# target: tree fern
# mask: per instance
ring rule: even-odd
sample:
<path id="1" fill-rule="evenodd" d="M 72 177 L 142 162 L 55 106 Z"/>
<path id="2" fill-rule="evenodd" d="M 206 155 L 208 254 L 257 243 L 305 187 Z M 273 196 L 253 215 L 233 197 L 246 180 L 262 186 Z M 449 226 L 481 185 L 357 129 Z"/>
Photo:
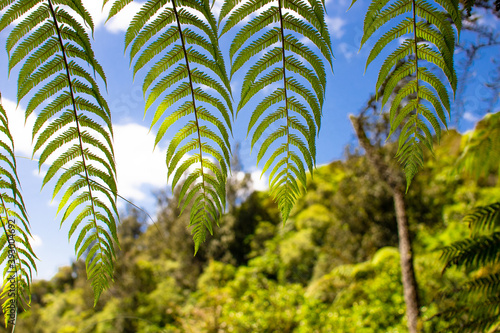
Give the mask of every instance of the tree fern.
<path id="1" fill-rule="evenodd" d="M 223 3 L 220 15 L 220 21 L 227 18 L 220 34 L 224 34 L 251 15 L 258 14 L 237 31 L 230 48 L 231 76 L 248 63 L 253 63 L 246 73 L 242 86 L 238 111 L 245 107 L 261 90 L 278 81 L 281 86 L 258 102 L 252 102 L 253 108 L 247 132 L 253 131 L 251 142 L 252 149 L 263 138 L 257 157 L 257 164 L 271 149 L 271 144 L 276 145 L 263 168 L 263 173 L 270 169 L 270 191 L 277 202 L 282 214 L 283 221 L 286 221 L 293 206 L 300 194 L 301 188 L 306 186 L 306 168 L 312 172 L 315 162 L 315 138 L 319 130 L 326 80 L 324 65 L 317 51 L 331 64 L 332 59 L 330 38 L 325 22 L 323 2 L 315 0 L 304 1 L 300 0 L 255 0 L 244 2 L 237 0 L 230 0 Z M 298 40 L 295 36 L 303 37 L 312 42 L 316 50 L 312 50 Z M 269 24 L 278 23 L 274 27 L 265 29 Z M 258 55 L 260 60 L 251 61 Z"/>
<path id="2" fill-rule="evenodd" d="M 29 223 L 25 206 L 20 190 L 20 184 L 16 169 L 16 160 L 14 154 L 14 143 L 8 127 L 8 120 L 6 112 L 0 103 L 0 131 L 2 135 L 0 142 L 0 215 L 2 231 L 0 238 L 0 263 L 4 266 L 1 299 L 2 297 L 2 308 L 5 320 L 5 325 L 11 324 L 15 327 L 18 306 L 25 308 L 30 305 L 30 286 L 34 269 L 36 272 L 35 255 L 29 241 L 31 236 Z"/>
<path id="3" fill-rule="evenodd" d="M 45 163 L 51 164 L 43 179 L 43 187 L 58 175 L 53 194 L 53 198 L 63 190 L 57 213 L 64 210 L 61 222 L 71 221 L 69 233 L 70 239 L 79 228 L 75 249 L 78 258 L 86 254 L 87 274 L 95 293 L 95 303 L 112 278 L 114 250 L 113 242 L 117 242 L 116 229 L 116 173 L 113 153 L 110 111 L 94 77 L 96 73 L 106 83 L 103 69 L 95 59 L 88 34 L 80 21 L 93 31 L 93 22 L 80 0 L 32 0 L 28 1 L 3 1 L 2 6 L 8 8 L 0 20 L 0 31 L 17 19 L 22 19 L 11 31 L 7 41 L 7 50 L 9 54 L 9 71 L 22 62 L 18 79 L 18 101 L 29 96 L 26 117 L 37 110 L 38 114 L 33 130 L 34 154 L 40 151 L 39 168 Z M 87 71 L 84 66 L 90 66 L 93 73 Z M 112 191 L 104 190 L 104 185 Z"/>
<path id="4" fill-rule="evenodd" d="M 454 297 L 458 299 L 458 305 L 444 311 L 443 315 L 449 318 L 453 318 L 459 314 L 466 317 L 465 323 L 449 327 L 455 332 L 465 332 L 488 331 L 494 327 L 498 328 L 500 311 L 500 272 L 497 267 L 500 259 L 500 233 L 497 229 L 500 225 L 500 201 L 486 206 L 476 208 L 463 219 L 468 223 L 471 230 L 471 238 L 457 241 L 443 249 L 442 258 L 446 263 L 445 270 L 451 267 L 464 267 L 470 270 L 479 270 L 473 278 L 461 286 L 459 290 L 454 292 Z"/>
<path id="5" fill-rule="evenodd" d="M 436 0 L 434 4 L 425 0 L 373 0 L 368 9 L 364 22 L 364 32 L 361 43 L 361 48 L 374 33 L 389 22 L 398 22 L 398 24 L 387 31 L 377 40 L 368 57 L 366 67 L 392 42 L 405 36 L 404 41 L 385 59 L 380 70 L 376 86 L 376 92 L 387 78 L 387 85 L 381 104 L 386 104 L 393 91 L 403 78 L 411 76 L 412 80 L 404 84 L 393 99 L 390 106 L 391 134 L 401 125 L 402 129 L 399 139 L 398 158 L 404 169 L 407 180 L 407 187 L 423 163 L 423 146 L 427 147 L 432 153 L 433 132 L 439 140 L 442 124 L 447 127 L 447 117 L 450 113 L 450 103 L 447 89 L 440 79 L 438 74 L 423 66 L 424 62 L 438 68 L 443 72 L 455 92 L 457 82 L 453 60 L 455 36 L 449 17 L 453 21 L 459 33 L 461 28 L 461 19 L 457 0 Z M 407 64 L 392 72 L 391 70 L 400 60 L 406 60 Z M 436 5 L 441 6 L 443 10 L 436 9 Z M 399 18 L 404 15 L 404 20 Z"/>
<path id="6" fill-rule="evenodd" d="M 165 1 L 152 0 L 145 3 L 130 24 L 125 37 L 125 47 L 130 49 L 130 57 L 134 75 L 146 65 L 150 66 L 144 79 L 143 90 L 146 97 L 146 111 L 158 101 L 151 127 L 161 120 L 155 143 L 158 144 L 171 126 L 185 120 L 184 125 L 174 136 L 168 146 L 166 159 L 168 170 L 168 177 L 172 177 L 172 188 L 176 187 L 185 173 L 186 177 L 181 186 L 179 204 L 183 201 L 182 210 L 192 203 L 190 222 L 195 244 L 195 253 L 206 237 L 207 231 L 213 233 L 213 224 L 218 224 L 221 214 L 225 208 L 225 186 L 230 163 L 229 134 L 231 127 L 232 104 L 229 83 L 223 59 L 218 44 L 216 20 L 211 11 L 208 0 L 180 0 Z M 111 8 L 110 17 L 128 4 L 129 0 L 115 2 Z M 214 90 L 215 94 L 205 90 L 200 86 L 205 86 Z"/>

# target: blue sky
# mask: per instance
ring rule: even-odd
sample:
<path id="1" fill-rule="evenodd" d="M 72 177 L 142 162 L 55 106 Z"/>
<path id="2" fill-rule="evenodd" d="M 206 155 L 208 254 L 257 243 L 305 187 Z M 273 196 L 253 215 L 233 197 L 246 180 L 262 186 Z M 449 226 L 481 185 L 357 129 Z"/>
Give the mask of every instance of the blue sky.
<path id="1" fill-rule="evenodd" d="M 144 104 L 141 85 L 144 73 L 139 73 L 134 83 L 127 55 L 124 55 L 124 31 L 133 15 L 140 7 L 140 3 L 134 2 L 123 12 L 104 25 L 106 13 L 101 13 L 100 0 L 83 0 L 93 17 L 96 27 L 93 47 L 98 60 L 104 68 L 108 79 L 108 93 L 102 88 L 111 110 L 115 136 L 114 140 L 118 173 L 118 186 L 120 194 L 145 209 L 153 215 L 155 211 L 154 191 L 167 187 L 165 156 L 168 138 L 153 151 L 154 140 L 156 128 L 149 130 L 152 114 L 151 110 L 144 119 Z M 370 40 L 358 53 L 364 15 L 369 1 L 361 0 L 346 13 L 350 2 L 343 0 L 337 1 L 331 0 L 326 2 L 328 15 L 327 21 L 332 36 L 334 56 L 334 75 L 328 73 L 326 98 L 323 109 L 322 128 L 317 141 L 317 164 L 321 165 L 342 157 L 344 145 L 355 142 L 349 119 L 349 114 L 358 112 L 373 91 L 380 61 L 374 62 L 365 73 L 365 61 L 374 42 Z M 25 99 L 16 109 L 16 87 L 17 71 L 13 71 L 8 79 L 7 70 L 7 54 L 3 50 L 0 54 L 0 91 L 2 95 L 2 104 L 9 114 L 10 128 L 15 138 L 16 155 L 27 157 L 18 159 L 19 174 L 32 228 L 34 250 L 39 258 L 37 278 L 49 278 L 57 272 L 57 267 L 68 264 L 75 258 L 73 240 L 69 242 L 67 236 L 69 224 L 59 227 L 60 217 L 56 217 L 57 198 L 52 200 L 52 183 L 40 190 L 45 166 L 38 172 L 37 162 L 31 160 L 31 126 L 35 118 L 29 118 L 24 126 Z M 263 189 L 266 185 L 265 177 L 260 181 L 260 173 L 255 164 L 255 153 L 250 156 L 250 143 L 245 138 L 249 110 L 244 108 L 234 125 L 234 142 L 241 142 L 240 154 L 245 170 L 253 173 L 256 188 Z M 470 129 L 481 114 L 481 99 L 485 92 L 477 85 L 471 86 L 464 91 L 467 96 L 467 109 L 459 124 L 461 130 Z M 491 70 L 484 66 L 471 74 L 479 83 L 491 80 Z M 241 87 L 242 77 L 237 75 L 231 81 L 235 92 Z M 0 33 L 0 44 L 4 45 L 9 29 Z M 480 61 L 487 62 L 494 54 L 482 54 Z M 229 45 L 231 36 L 224 36 L 221 43 Z M 492 21 L 486 23 L 498 26 L 498 22 Z M 125 203 L 121 202 L 119 206 L 123 211 Z M 168 132 L 169 137 L 173 137 L 173 132 Z M 453 118 L 451 124 L 457 123 Z"/>

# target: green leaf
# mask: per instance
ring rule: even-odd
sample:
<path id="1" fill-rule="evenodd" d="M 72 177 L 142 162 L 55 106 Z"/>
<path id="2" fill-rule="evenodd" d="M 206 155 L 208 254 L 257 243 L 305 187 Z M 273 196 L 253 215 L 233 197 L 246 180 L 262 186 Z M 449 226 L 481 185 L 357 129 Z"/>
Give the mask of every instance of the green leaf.
<path id="1" fill-rule="evenodd" d="M 228 128 L 231 132 L 231 122 L 230 115 L 233 111 L 229 82 L 218 43 L 217 24 L 207 1 L 169 1 L 172 7 L 164 5 L 168 2 L 151 0 L 146 2 L 132 20 L 125 37 L 125 48 L 131 45 L 130 58 L 138 57 L 134 67 L 134 76 L 146 65 L 150 68 L 144 79 L 143 90 L 147 97 L 146 110 L 155 106 L 155 112 L 151 124 L 151 128 L 159 121 L 160 125 L 155 141 L 155 146 L 160 142 L 174 124 L 181 127 L 171 140 L 167 150 L 166 160 L 169 178 L 173 173 L 172 187 L 176 188 L 185 172 L 187 176 L 180 188 L 179 203 L 188 199 L 188 203 L 184 203 L 183 209 L 189 204 L 193 204 L 190 225 L 195 225 L 193 237 L 196 251 L 205 237 L 206 230 L 212 231 L 211 226 L 217 222 L 224 209 L 225 195 L 225 184 L 229 163 L 229 143 Z M 113 6 L 113 15 L 127 4 L 123 1 L 117 1 Z M 208 156 L 220 160 L 220 165 L 216 166 L 209 161 Z M 205 86 L 217 92 L 215 97 L 210 90 L 204 90 Z M 205 125 L 213 126 L 215 132 Z M 181 25 L 190 25 L 183 29 Z M 216 175 L 216 181 L 212 174 Z"/>

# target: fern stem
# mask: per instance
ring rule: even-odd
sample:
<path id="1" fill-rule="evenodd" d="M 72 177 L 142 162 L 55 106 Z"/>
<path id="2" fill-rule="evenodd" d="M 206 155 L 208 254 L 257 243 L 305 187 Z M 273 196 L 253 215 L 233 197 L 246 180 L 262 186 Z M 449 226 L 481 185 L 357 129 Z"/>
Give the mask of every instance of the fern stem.
<path id="1" fill-rule="evenodd" d="M 172 4 L 180 37 L 188 74 L 189 82 L 191 93 L 194 112 L 195 120 L 197 131 L 198 136 L 200 159 L 201 171 L 203 194 L 204 198 L 206 198 L 205 180 L 204 173 L 203 161 L 202 148 L 202 142 L 200 129 L 198 116 L 196 106 L 196 101 L 194 93 L 193 82 L 190 67 L 189 61 L 186 48 L 184 37 L 182 33 L 181 26 L 176 5 L 174 0 L 172 0 Z M 203 206 L 205 209 L 205 200 L 204 200 Z"/>
<path id="2" fill-rule="evenodd" d="M 414 40 L 415 46 L 414 44 L 415 62 L 415 72 L 416 78 L 415 76 L 416 84 L 416 97 L 417 95 L 416 101 L 417 99 L 416 108 L 417 106 L 416 113 L 416 117 L 418 117 L 419 94 L 419 89 L 418 68 L 418 58 L 417 31 L 417 27 L 416 6 L 416 0 L 412 0 L 413 13 L 413 24 L 414 36 Z M 418 126 L 416 120 L 415 123 L 415 134 L 418 130 Z"/>
<path id="3" fill-rule="evenodd" d="M 49 7 L 53 18 L 60 45 L 67 77 L 73 108 L 73 110 L 77 132 L 78 133 L 79 145 L 82 156 L 82 161 L 84 170 L 91 203 L 91 207 L 93 215 L 93 224 L 97 234 L 97 239 L 99 246 L 100 253 L 104 253 L 102 246 L 102 241 L 99 235 L 97 222 L 96 219 L 97 214 L 96 213 L 94 199 L 92 193 L 90 176 L 89 176 L 86 163 L 82 137 L 80 126 L 78 119 L 78 113 L 76 108 L 76 104 L 72 82 L 67 58 L 63 41 L 60 31 L 59 25 L 57 21 L 54 9 L 52 5 L 51 0 L 48 0 Z M 98 264 L 102 267 L 102 261 Z"/>
<path id="4" fill-rule="evenodd" d="M 285 108 L 287 123 L 286 129 L 287 141 L 286 152 L 287 150 L 287 157 L 286 168 L 287 178 L 286 183 L 288 183 L 289 175 L 288 170 L 289 172 L 290 150 L 290 135 L 289 131 L 290 125 L 289 113 L 287 93 L 286 69 L 285 46 L 285 40 L 283 20 L 282 9 L 282 0 L 278 0 L 278 5 L 280 21 L 280 30 L 282 42 L 282 54 L 283 70 L 284 90 L 285 104 Z"/>

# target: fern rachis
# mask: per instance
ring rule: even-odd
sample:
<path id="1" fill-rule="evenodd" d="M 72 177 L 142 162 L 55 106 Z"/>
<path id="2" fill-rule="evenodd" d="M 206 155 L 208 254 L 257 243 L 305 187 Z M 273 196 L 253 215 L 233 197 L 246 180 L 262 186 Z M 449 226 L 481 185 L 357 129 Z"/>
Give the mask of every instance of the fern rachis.
<path id="1" fill-rule="evenodd" d="M 57 212 L 64 210 L 61 223 L 76 215 L 71 227 L 70 238 L 76 230 L 80 229 L 75 248 L 78 258 L 88 250 L 86 263 L 88 275 L 95 293 L 95 303 L 112 278 L 114 250 L 113 242 L 117 242 L 116 233 L 116 171 L 113 154 L 110 111 L 93 76 L 79 64 L 86 64 L 106 82 L 104 71 L 95 59 L 87 32 L 73 16 L 78 15 L 87 26 L 93 29 L 92 19 L 79 0 L 39 0 L 28 2 L 15 2 L 9 6 L 0 21 L 0 30 L 12 23 L 14 19 L 20 18 L 21 22 L 12 31 L 9 37 L 9 70 L 25 60 L 19 72 L 18 87 L 18 101 L 30 95 L 25 117 L 40 109 L 33 131 L 35 146 L 33 154 L 41 150 L 39 165 L 54 160 L 44 177 L 43 183 L 44 187 L 56 174 L 60 175 L 53 192 L 54 197 L 63 189 L 64 193 Z M 106 185 L 112 193 L 100 186 L 96 186 L 95 182 Z M 26 16 L 27 11 L 35 6 L 36 10 Z M 75 14 L 71 15 L 64 8 L 70 8 Z M 44 106 L 44 102 L 54 97 L 53 101 Z M 74 210 L 82 206 L 80 215 Z"/>
<path id="2" fill-rule="evenodd" d="M 431 123 L 438 140 L 441 129 L 438 118 L 445 127 L 447 122 L 443 107 L 450 113 L 450 103 L 448 93 L 441 80 L 420 63 L 427 61 L 441 69 L 446 76 L 453 90 L 456 90 L 456 76 L 453 63 L 454 33 L 450 22 L 447 18 L 448 13 L 438 10 L 424 0 L 415 0 L 381 1 L 373 0 L 369 7 L 364 22 L 364 34 L 361 42 L 361 46 L 379 29 L 387 23 L 397 19 L 401 15 L 406 15 L 405 19 L 378 39 L 367 60 L 367 67 L 390 42 L 408 34 L 412 34 L 392 54 L 387 57 L 380 70 L 376 86 L 377 92 L 387 77 L 387 83 L 382 103 L 386 103 L 399 82 L 408 77 L 412 78 L 400 89 L 391 106 L 391 135 L 401 124 L 402 130 L 399 140 L 398 156 L 406 174 L 407 186 L 423 164 L 422 144 L 432 151 L 433 137 L 428 127 Z M 449 13 L 459 32 L 461 25 L 457 2 L 450 0 L 438 0 L 437 3 Z M 410 65 L 391 72 L 392 68 L 401 60 L 405 60 Z M 433 112 L 426 105 L 432 106 Z"/>
<path id="3" fill-rule="evenodd" d="M 175 188 L 185 173 L 188 173 L 180 188 L 180 204 L 183 200 L 182 211 L 191 204 L 190 224 L 194 238 L 196 252 L 206 236 L 206 231 L 213 233 L 213 223 L 217 224 L 225 207 L 225 186 L 229 164 L 229 143 L 228 130 L 231 131 L 232 102 L 229 91 L 229 82 L 218 43 L 215 18 L 211 12 L 208 1 L 190 0 L 186 1 L 147 1 L 131 23 L 126 33 L 125 46 L 130 48 L 130 57 L 133 68 L 134 75 L 147 64 L 151 65 L 144 79 L 143 90 L 146 96 L 146 111 L 161 98 L 156 108 L 151 127 L 163 118 L 154 143 L 158 144 L 172 125 L 179 122 L 185 117 L 193 117 L 172 139 L 167 150 L 168 177 L 173 176 L 172 187 Z M 110 16 L 115 14 L 130 1 L 116 1 L 111 9 Z M 205 92 L 198 85 L 205 85 L 214 90 L 218 96 Z M 212 114 L 211 109 L 216 109 L 222 117 L 223 121 Z M 190 26 L 183 29 L 183 23 Z M 212 157 L 217 163 L 211 162 Z M 182 143 L 190 138 L 187 143 Z"/>
<path id="4" fill-rule="evenodd" d="M 304 162 L 312 173 L 315 157 L 315 137 L 320 126 L 321 109 L 323 102 L 326 76 L 322 61 L 314 52 L 300 42 L 291 34 L 285 33 L 289 30 L 310 40 L 331 65 L 331 53 L 330 38 L 326 29 L 323 4 L 316 1 L 279 0 L 275 1 L 262 0 L 249 2 L 231 1 L 225 2 L 221 10 L 221 21 L 229 14 L 221 33 L 222 35 L 234 27 L 246 17 L 266 5 L 271 6 L 244 25 L 237 33 L 230 47 L 230 56 L 232 61 L 231 76 L 263 50 L 265 54 L 249 68 L 243 82 L 238 112 L 264 88 L 275 82 L 281 81 L 282 87 L 265 97 L 254 108 L 248 128 L 248 133 L 254 129 L 251 144 L 253 148 L 260 139 L 266 137 L 262 143 L 257 155 L 257 164 L 265 156 L 273 143 L 283 141 L 273 152 L 264 166 L 263 173 L 271 168 L 269 184 L 271 193 L 277 202 L 282 214 L 283 221 L 286 221 L 294 204 L 301 192 L 300 185 L 305 188 L 306 178 Z M 270 29 L 260 36 L 261 28 L 278 21 L 278 26 Z M 276 130 L 268 134 L 272 126 L 277 126 Z M 295 117 L 292 113 L 297 113 L 301 118 Z M 299 82 L 292 73 L 297 74 Z M 274 105 L 283 103 L 275 109 Z"/>

